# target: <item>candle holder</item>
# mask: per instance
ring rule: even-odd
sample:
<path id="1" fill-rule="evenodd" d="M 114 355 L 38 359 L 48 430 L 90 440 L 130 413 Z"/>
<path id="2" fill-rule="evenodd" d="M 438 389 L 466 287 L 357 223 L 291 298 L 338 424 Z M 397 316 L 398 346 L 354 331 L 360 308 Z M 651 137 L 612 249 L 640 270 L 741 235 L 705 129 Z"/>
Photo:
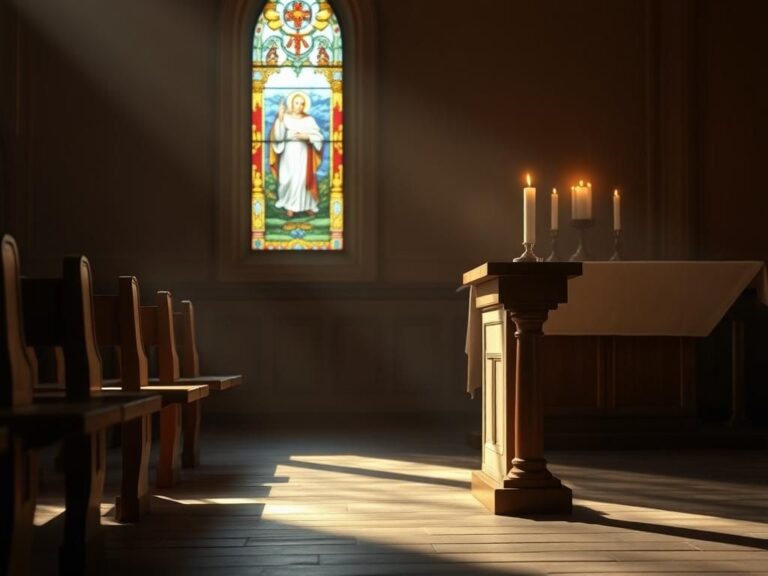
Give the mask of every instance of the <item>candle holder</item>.
<path id="1" fill-rule="evenodd" d="M 518 257 L 513 259 L 513 262 L 541 262 L 543 258 L 536 256 L 533 250 L 534 243 L 528 242 L 522 242 L 525 249 L 523 253 Z"/>
<path id="2" fill-rule="evenodd" d="M 586 249 L 586 243 L 585 238 L 586 234 L 586 230 L 594 225 L 594 220 L 590 218 L 588 219 L 573 219 L 572 222 L 573 227 L 579 230 L 579 244 L 577 250 L 570 256 L 569 261 L 574 262 L 585 261 L 592 260 Z"/>
<path id="3" fill-rule="evenodd" d="M 546 259 L 547 262 L 558 262 L 559 260 L 557 253 L 558 232 L 557 228 L 550 231 L 551 241 L 551 251 L 550 255 Z"/>
<path id="4" fill-rule="evenodd" d="M 620 240 L 621 230 L 614 230 L 614 250 L 613 254 L 610 259 L 610 261 L 618 261 L 622 260 L 620 254 L 621 244 Z"/>

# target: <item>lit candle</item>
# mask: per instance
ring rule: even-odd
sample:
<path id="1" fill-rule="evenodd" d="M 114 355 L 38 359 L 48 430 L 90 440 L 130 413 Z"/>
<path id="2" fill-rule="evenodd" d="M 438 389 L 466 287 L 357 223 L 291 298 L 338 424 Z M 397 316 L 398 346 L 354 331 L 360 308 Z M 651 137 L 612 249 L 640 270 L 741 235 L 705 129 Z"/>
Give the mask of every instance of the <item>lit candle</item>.
<path id="1" fill-rule="evenodd" d="M 551 196 L 551 230 L 555 231 L 558 230 L 559 224 L 558 215 L 559 199 L 556 188 L 553 188 Z"/>
<path id="2" fill-rule="evenodd" d="M 618 189 L 615 189 L 613 196 L 613 230 L 617 231 L 621 230 L 620 202 L 621 200 Z"/>
<path id="3" fill-rule="evenodd" d="M 589 181 L 585 190 L 585 219 L 592 219 L 592 186 Z"/>
<path id="4" fill-rule="evenodd" d="M 530 174 L 527 174 L 526 180 L 528 185 L 524 188 L 524 237 L 523 242 L 533 244 L 535 243 L 535 206 L 536 188 L 531 186 L 531 181 Z"/>
<path id="5" fill-rule="evenodd" d="M 587 196 L 588 188 L 584 186 L 584 182 L 580 180 L 578 185 L 572 186 L 572 218 L 580 220 L 588 218 L 588 207 Z"/>

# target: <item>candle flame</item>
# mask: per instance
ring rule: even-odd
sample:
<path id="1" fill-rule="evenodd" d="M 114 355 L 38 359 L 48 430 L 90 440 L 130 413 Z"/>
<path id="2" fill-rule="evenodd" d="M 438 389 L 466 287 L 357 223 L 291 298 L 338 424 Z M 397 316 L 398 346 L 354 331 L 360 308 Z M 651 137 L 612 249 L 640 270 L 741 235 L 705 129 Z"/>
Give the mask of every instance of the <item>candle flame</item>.
<path id="1" fill-rule="evenodd" d="M 557 189 L 555 188 L 552 189 L 552 194 L 555 195 L 557 195 Z"/>
<path id="2" fill-rule="evenodd" d="M 584 184 L 583 180 L 580 180 L 579 182 L 579 186 L 584 186 Z"/>
<path id="3" fill-rule="evenodd" d="M 588 182 L 587 185 L 587 187 L 591 188 L 592 186 L 591 182 Z"/>
<path id="4" fill-rule="evenodd" d="M 619 191 L 618 189 L 614 189 L 614 197 L 619 197 Z"/>
<path id="5" fill-rule="evenodd" d="M 531 177 L 529 173 L 526 175 L 527 186 L 530 187 L 531 185 Z"/>

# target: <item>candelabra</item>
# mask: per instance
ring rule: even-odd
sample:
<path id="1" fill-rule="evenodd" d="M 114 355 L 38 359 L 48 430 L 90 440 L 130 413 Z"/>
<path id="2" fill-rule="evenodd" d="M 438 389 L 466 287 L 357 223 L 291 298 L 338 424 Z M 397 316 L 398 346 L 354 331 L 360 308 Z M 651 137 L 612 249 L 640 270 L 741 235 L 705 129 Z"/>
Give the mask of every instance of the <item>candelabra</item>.
<path id="1" fill-rule="evenodd" d="M 590 218 L 586 219 L 573 219 L 572 222 L 573 227 L 579 230 L 579 244 L 577 249 L 568 260 L 572 262 L 587 261 L 591 259 L 586 248 L 586 230 L 594 225 L 594 220 Z"/>
<path id="2" fill-rule="evenodd" d="M 551 245 L 551 251 L 550 255 L 546 259 L 547 262 L 558 262 L 559 260 L 557 253 L 558 233 L 558 229 L 550 229 Z"/>
<path id="3" fill-rule="evenodd" d="M 533 250 L 534 242 L 523 242 L 524 252 L 518 257 L 513 259 L 514 262 L 539 262 L 543 260 L 535 254 Z"/>
<path id="4" fill-rule="evenodd" d="M 620 249 L 621 251 L 621 243 L 620 239 L 621 231 L 619 230 L 614 230 L 614 250 L 613 254 L 610 259 L 612 261 L 621 261 Z"/>

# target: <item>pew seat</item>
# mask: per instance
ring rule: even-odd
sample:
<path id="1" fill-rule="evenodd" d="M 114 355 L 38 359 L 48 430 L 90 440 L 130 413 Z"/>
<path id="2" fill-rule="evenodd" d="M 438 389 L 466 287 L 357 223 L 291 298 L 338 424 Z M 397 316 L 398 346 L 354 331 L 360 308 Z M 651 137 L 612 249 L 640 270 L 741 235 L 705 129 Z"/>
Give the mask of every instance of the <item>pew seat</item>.
<path id="1" fill-rule="evenodd" d="M 146 394 L 157 395 L 161 397 L 163 407 L 174 403 L 185 404 L 196 402 L 204 398 L 209 396 L 209 387 L 205 384 L 187 384 L 183 385 L 150 385 L 142 388 L 138 394 Z M 104 383 L 109 385 L 102 388 L 102 391 L 112 393 L 125 392 L 119 382 L 109 380 Z"/>
<path id="2" fill-rule="evenodd" d="M 180 377 L 175 380 L 173 386 L 207 385 L 211 391 L 219 392 L 231 389 L 242 384 L 242 375 L 228 375 L 226 376 L 208 376 L 186 377 Z M 149 378 L 150 386 L 157 386 L 160 382 L 160 378 Z"/>
<path id="3" fill-rule="evenodd" d="M 121 379 L 104 379 L 100 390 L 91 392 L 93 396 L 133 402 L 138 406 L 144 398 L 152 406 L 154 402 L 153 397 L 158 396 L 162 402 L 161 407 L 173 403 L 186 403 L 195 402 L 209 396 L 209 382 L 204 377 L 195 382 L 179 382 L 173 385 L 165 385 L 153 384 L 146 386 L 135 392 L 126 391 L 123 387 Z M 62 398 L 65 392 L 65 387 L 59 384 L 52 383 L 35 387 L 34 400 L 44 401 L 48 399 Z M 157 382 L 157 379 L 150 379 L 150 382 Z M 148 410 L 150 414 L 158 410 Z"/>
<path id="4" fill-rule="evenodd" d="M 173 312 L 173 325 L 177 343 L 180 375 L 180 382 L 206 382 L 212 390 L 223 391 L 242 385 L 242 375 L 228 375 L 224 376 L 210 375 L 201 376 L 199 354 L 197 345 L 194 308 L 191 300 L 181 300 L 181 312 Z M 170 298 L 167 305 L 172 306 Z"/>
<path id="5" fill-rule="evenodd" d="M 60 398 L 51 398 L 46 402 L 0 408 L 0 425 L 8 427 L 14 435 L 20 435 L 28 448 L 39 448 L 58 442 L 71 435 L 86 435 L 101 431 L 122 421 L 121 403 L 112 402 L 90 401 L 73 403 Z"/>
<path id="6" fill-rule="evenodd" d="M 121 390 L 114 391 L 109 389 L 102 388 L 101 391 L 95 391 L 89 404 L 104 405 L 116 404 L 120 411 L 120 422 L 127 422 L 137 418 L 158 412 L 162 407 L 163 398 L 160 394 L 126 393 Z M 50 406 L 63 401 L 65 397 L 63 391 L 36 392 L 33 397 L 35 405 Z"/>

